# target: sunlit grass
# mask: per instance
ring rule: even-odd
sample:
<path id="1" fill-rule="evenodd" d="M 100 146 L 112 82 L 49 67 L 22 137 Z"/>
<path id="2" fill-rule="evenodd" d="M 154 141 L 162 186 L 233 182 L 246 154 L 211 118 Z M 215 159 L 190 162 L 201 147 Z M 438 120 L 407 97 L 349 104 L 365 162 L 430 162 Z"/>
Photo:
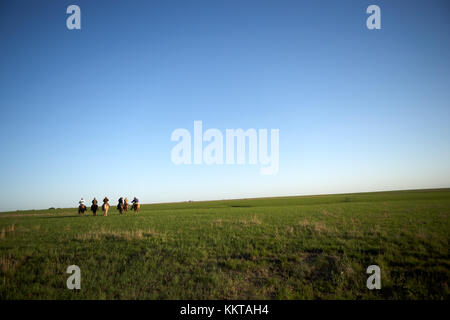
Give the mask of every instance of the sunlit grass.
<path id="1" fill-rule="evenodd" d="M 448 247 L 449 235 L 450 189 L 300 197 L 273 198 L 143 205 L 138 216 L 131 213 L 121 216 L 112 207 L 109 216 L 78 216 L 76 209 L 64 209 L 0 213 L 0 299 L 269 299 L 449 299 L 449 267 L 450 263 Z M 379 265 L 382 273 L 382 290 L 371 291 L 366 288 L 366 268 L 373 263 Z M 81 268 L 82 288 L 79 292 L 66 289 L 66 268 L 74 263 Z"/>

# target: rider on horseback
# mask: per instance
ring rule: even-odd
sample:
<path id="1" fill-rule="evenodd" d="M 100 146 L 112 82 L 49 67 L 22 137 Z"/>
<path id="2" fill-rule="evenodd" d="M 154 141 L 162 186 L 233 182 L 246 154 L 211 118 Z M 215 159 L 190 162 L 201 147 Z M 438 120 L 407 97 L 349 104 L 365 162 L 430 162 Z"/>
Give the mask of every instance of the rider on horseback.
<path id="1" fill-rule="evenodd" d="M 123 197 L 120 197 L 118 201 L 117 209 L 118 207 L 118 210 L 121 206 L 123 209 Z"/>
<path id="2" fill-rule="evenodd" d="M 85 201 L 82 197 L 81 200 L 79 202 L 78 213 L 84 213 L 85 209 L 86 209 L 85 205 Z"/>
<path id="3" fill-rule="evenodd" d="M 133 205 L 133 209 L 135 213 L 137 213 L 139 209 L 140 205 L 139 206 L 139 201 L 135 196 L 134 199 L 132 201 Z"/>
<path id="4" fill-rule="evenodd" d="M 102 210 L 105 211 L 105 205 L 107 205 L 108 204 L 109 206 L 108 202 L 109 200 L 106 196 L 103 200 Z"/>
<path id="5" fill-rule="evenodd" d="M 96 212 L 98 208 L 98 202 L 96 198 L 94 197 L 93 201 L 92 199 L 91 212 L 92 210 L 94 217 L 96 214 Z"/>

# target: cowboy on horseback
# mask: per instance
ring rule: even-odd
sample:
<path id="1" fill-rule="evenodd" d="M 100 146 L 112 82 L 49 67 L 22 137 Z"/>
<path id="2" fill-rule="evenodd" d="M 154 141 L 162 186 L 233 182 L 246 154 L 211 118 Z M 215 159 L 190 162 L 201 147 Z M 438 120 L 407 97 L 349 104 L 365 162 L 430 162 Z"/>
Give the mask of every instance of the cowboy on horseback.
<path id="1" fill-rule="evenodd" d="M 123 203 L 123 197 L 120 197 L 118 201 L 117 209 L 119 210 L 120 214 L 122 214 L 124 204 Z"/>
<path id="2" fill-rule="evenodd" d="M 129 202 L 128 198 L 125 198 L 124 201 L 124 209 L 127 213 L 129 206 Z"/>
<path id="3" fill-rule="evenodd" d="M 98 202 L 96 198 L 94 197 L 93 201 L 92 199 L 91 211 L 92 211 L 94 216 L 96 216 L 96 212 L 98 209 Z"/>
<path id="4" fill-rule="evenodd" d="M 85 201 L 82 197 L 81 200 L 79 202 L 78 213 L 84 214 L 85 210 L 86 211 Z"/>
<path id="5" fill-rule="evenodd" d="M 109 208 L 109 204 L 108 202 L 109 200 L 106 196 L 103 200 L 102 210 L 104 211 L 104 216 L 107 216 Z"/>
<path id="6" fill-rule="evenodd" d="M 138 211 L 140 207 L 139 201 L 135 196 L 133 200 L 132 199 L 133 207 L 134 210 L 136 214 L 137 212 Z"/>
<path id="7" fill-rule="evenodd" d="M 102 204 L 103 209 L 102 207 L 103 210 L 105 205 L 106 204 L 110 201 L 109 200 L 106 196 L 103 200 L 103 206 Z"/>

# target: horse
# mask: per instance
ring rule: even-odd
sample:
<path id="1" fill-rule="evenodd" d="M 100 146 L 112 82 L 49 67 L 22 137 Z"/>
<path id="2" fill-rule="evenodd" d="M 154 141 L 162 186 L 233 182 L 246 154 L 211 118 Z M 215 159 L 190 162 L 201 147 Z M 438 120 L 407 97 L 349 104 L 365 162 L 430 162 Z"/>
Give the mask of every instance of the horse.
<path id="1" fill-rule="evenodd" d="M 110 207 L 108 201 L 109 201 L 108 198 L 104 197 L 106 198 L 102 201 L 104 202 L 102 206 L 102 210 L 104 211 L 104 216 L 107 216 L 108 215 L 109 207 Z"/>
<path id="2" fill-rule="evenodd" d="M 132 207 L 134 211 L 135 215 L 139 210 L 140 208 L 140 204 L 138 203 L 134 203 Z"/>
<path id="3" fill-rule="evenodd" d="M 117 210 L 118 209 L 120 214 L 122 214 L 124 209 L 124 207 L 123 203 L 119 203 L 117 206 Z"/>
<path id="4" fill-rule="evenodd" d="M 84 204 L 80 204 L 78 208 L 78 214 L 80 214 L 84 215 L 84 214 L 87 210 L 87 208 Z"/>
<path id="5" fill-rule="evenodd" d="M 94 216 L 96 216 L 96 212 L 98 209 L 98 205 L 96 204 L 92 204 L 91 207 L 91 211 L 92 211 Z"/>
<path id="6" fill-rule="evenodd" d="M 129 207 L 129 203 L 127 198 L 125 198 L 124 203 L 124 208 L 123 208 L 125 212 L 128 212 Z"/>

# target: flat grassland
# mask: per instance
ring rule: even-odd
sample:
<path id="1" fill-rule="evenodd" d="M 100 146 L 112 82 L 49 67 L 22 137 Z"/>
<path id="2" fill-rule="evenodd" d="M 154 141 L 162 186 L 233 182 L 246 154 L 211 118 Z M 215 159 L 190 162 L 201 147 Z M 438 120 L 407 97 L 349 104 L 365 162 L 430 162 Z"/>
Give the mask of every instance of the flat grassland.
<path id="1" fill-rule="evenodd" d="M 128 213 L 120 217 L 112 202 L 109 217 L 95 216 L 90 212 L 85 216 L 79 216 L 76 209 L 62 209 L 8 212 L 0 213 L 0 299 L 449 299 L 449 279 L 450 189 L 422 190 L 313 196 L 251 199 L 142 205 L 139 214 Z M 67 267 L 74 264 L 81 268 L 81 290 L 70 290 L 66 288 Z M 366 268 L 374 264 L 381 268 L 381 290 L 368 290 Z"/>

